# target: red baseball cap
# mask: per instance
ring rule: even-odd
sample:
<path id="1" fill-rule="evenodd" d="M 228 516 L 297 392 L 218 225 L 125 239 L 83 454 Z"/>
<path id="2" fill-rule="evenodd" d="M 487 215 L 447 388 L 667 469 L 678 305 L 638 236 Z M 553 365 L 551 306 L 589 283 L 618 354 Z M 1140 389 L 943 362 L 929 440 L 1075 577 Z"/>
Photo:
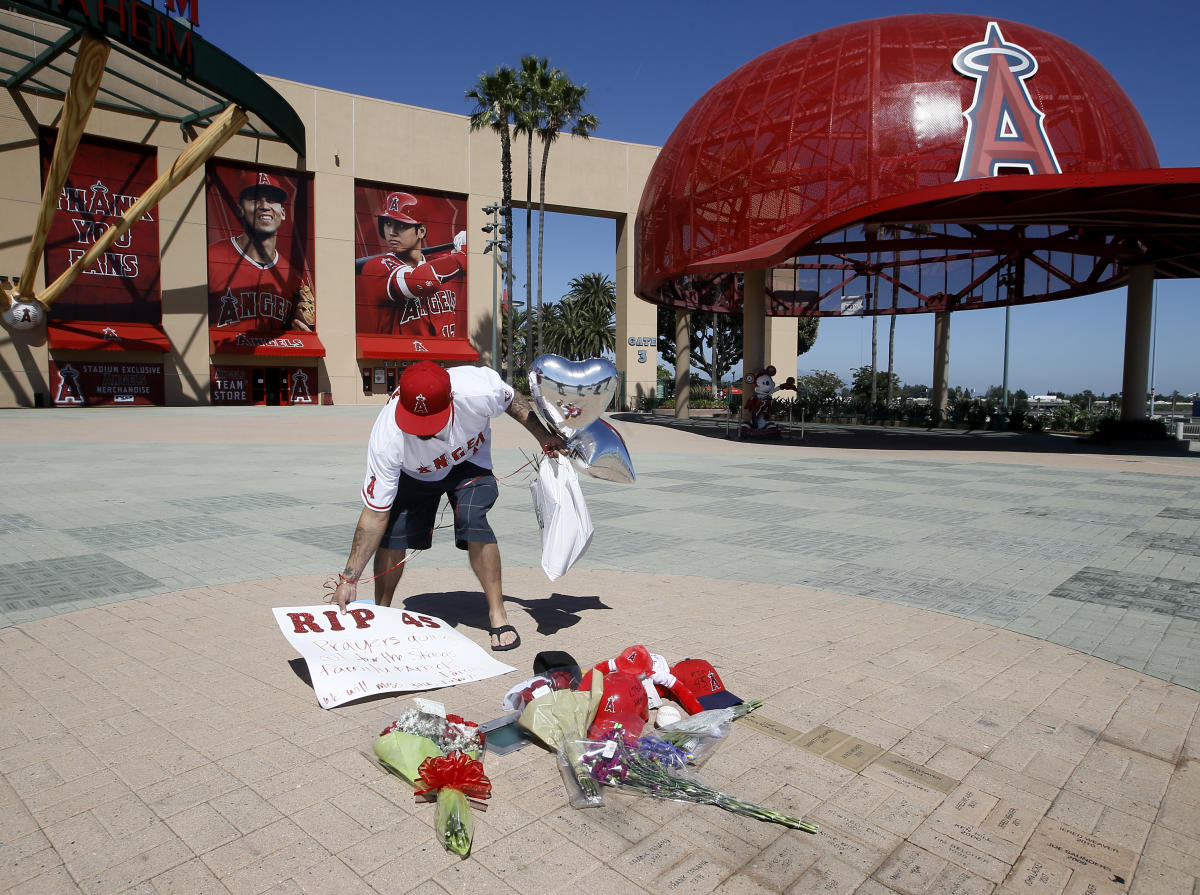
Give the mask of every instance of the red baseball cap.
<path id="1" fill-rule="evenodd" d="M 726 690 L 720 678 L 711 664 L 707 660 L 688 658 L 677 663 L 670 669 L 671 673 L 691 692 L 705 709 L 715 709 L 741 704 L 743 700 Z"/>
<path id="2" fill-rule="evenodd" d="M 619 726 L 634 739 L 640 735 L 648 718 L 647 695 L 641 681 L 633 675 L 623 672 L 612 672 L 604 675 L 602 698 L 588 732 L 590 738 L 599 739 L 607 732 Z"/>
<path id="3" fill-rule="evenodd" d="M 406 192 L 391 192 L 386 197 L 378 216 L 399 222 L 417 225 L 421 222 L 408 214 L 404 209 L 417 204 L 418 200 L 414 195 Z"/>
<path id="4" fill-rule="evenodd" d="M 288 199 L 288 193 L 274 176 L 262 171 L 246 171 L 241 176 L 240 180 L 241 188 L 239 194 L 239 201 L 244 198 L 248 192 L 257 192 L 282 204 Z"/>
<path id="5" fill-rule="evenodd" d="M 417 436 L 430 436 L 436 434 L 445 427 L 452 414 L 452 395 L 449 372 L 433 361 L 424 360 L 407 367 L 402 374 L 397 392 L 398 399 L 395 411 L 395 419 L 398 426 L 405 433 Z"/>

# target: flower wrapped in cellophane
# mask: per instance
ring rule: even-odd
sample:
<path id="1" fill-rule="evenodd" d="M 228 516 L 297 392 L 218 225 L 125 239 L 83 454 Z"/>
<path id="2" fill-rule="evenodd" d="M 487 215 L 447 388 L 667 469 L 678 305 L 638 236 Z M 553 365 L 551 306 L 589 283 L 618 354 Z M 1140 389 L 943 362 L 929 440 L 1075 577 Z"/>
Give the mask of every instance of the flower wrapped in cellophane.
<path id="1" fill-rule="evenodd" d="M 751 700 L 731 706 L 703 711 L 662 727 L 655 732 L 655 737 L 666 741 L 688 753 L 688 763 L 698 767 L 702 766 L 728 734 L 734 721 L 763 706 L 763 700 Z"/>
<path id="2" fill-rule="evenodd" d="M 686 754 L 672 752 L 673 746 L 657 738 L 647 738 L 643 741 L 633 742 L 618 731 L 613 731 L 600 740 L 581 744 L 581 761 L 599 783 L 659 798 L 701 804 L 711 804 L 733 813 L 811 833 L 819 831 L 817 825 L 800 818 L 780 813 L 726 794 L 700 782 L 679 770 L 686 762 Z"/>
<path id="3" fill-rule="evenodd" d="M 465 858 L 470 854 L 473 834 L 473 822 L 468 799 L 490 799 L 491 789 L 490 779 L 483 773 L 482 761 L 470 758 L 462 751 L 456 750 L 447 755 L 428 758 L 420 765 L 416 796 L 436 794 L 437 806 L 435 825 L 439 840 L 447 850 Z"/>
<path id="4" fill-rule="evenodd" d="M 476 724 L 456 715 L 443 716 L 409 708 L 384 729 L 373 745 L 374 753 L 387 769 L 418 789 L 417 797 L 436 798 L 438 805 L 435 823 L 440 840 L 447 849 L 465 858 L 470 851 L 473 828 L 468 799 L 485 799 L 490 797 L 491 785 L 478 758 L 484 747 L 484 738 Z"/>
<path id="5" fill-rule="evenodd" d="M 572 806 L 580 808 L 603 805 L 603 798 L 599 784 L 582 764 L 577 743 L 585 739 L 603 692 L 603 675 L 598 672 L 592 675 L 591 687 L 589 691 L 566 690 L 554 690 L 542 693 L 527 703 L 517 723 L 519 727 L 528 732 L 556 752 Z"/>

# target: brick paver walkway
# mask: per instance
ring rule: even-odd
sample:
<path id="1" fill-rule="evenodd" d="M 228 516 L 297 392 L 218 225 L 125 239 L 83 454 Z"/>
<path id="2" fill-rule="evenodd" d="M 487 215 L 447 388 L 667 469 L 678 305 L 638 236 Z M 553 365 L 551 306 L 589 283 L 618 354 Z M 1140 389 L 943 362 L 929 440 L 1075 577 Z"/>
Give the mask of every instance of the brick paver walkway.
<path id="1" fill-rule="evenodd" d="M 321 710 L 269 610 L 319 601 L 323 580 L 343 565 L 359 506 L 356 493 L 371 408 L 0 411 L 0 434 L 12 471 L 0 503 L 0 718 L 0 892 L 611 892 L 1182 893 L 1200 892 L 1199 726 L 1200 456 L 1098 451 L 1055 439 L 811 429 L 781 445 L 726 442 L 713 427 L 683 431 L 661 421 L 618 419 L 640 474 L 636 486 L 583 481 L 598 533 L 578 567 L 552 584 L 538 568 L 537 535 L 522 474 L 510 479 L 492 518 L 501 535 L 511 616 L 525 642 L 502 658 L 519 672 L 436 692 L 450 710 L 482 721 L 501 714 L 500 698 L 542 649 L 564 649 L 586 665 L 638 642 L 670 658 L 708 657 L 733 691 L 766 704 L 734 729 L 699 775 L 722 790 L 819 822 L 816 837 L 702 807 L 608 793 L 604 808 L 570 809 L 553 757 L 537 745 L 485 759 L 496 793 L 477 823 L 473 856 L 461 862 L 433 843 L 432 809 L 373 763 L 372 737 L 411 700 L 402 694 Z M 406 606 L 445 619 L 485 645 L 483 603 L 462 556 L 443 538 L 405 576 Z M 495 440 L 498 473 L 520 467 L 528 436 L 501 419 Z"/>

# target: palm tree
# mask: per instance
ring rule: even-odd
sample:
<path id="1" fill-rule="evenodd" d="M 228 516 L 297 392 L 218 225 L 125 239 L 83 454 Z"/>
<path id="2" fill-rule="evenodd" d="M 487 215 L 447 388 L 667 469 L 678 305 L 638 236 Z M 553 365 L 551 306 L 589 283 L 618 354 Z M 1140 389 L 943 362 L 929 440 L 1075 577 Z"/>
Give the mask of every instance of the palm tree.
<path id="1" fill-rule="evenodd" d="M 544 315 L 546 340 L 550 351 L 573 360 L 581 360 L 615 351 L 615 313 L 616 309 L 615 286 L 607 274 L 589 273 L 569 280 L 569 292 L 554 306 L 548 306 Z"/>
<path id="2" fill-rule="evenodd" d="M 527 140 L 526 216 L 526 308 L 533 310 L 532 284 L 533 280 L 531 226 L 532 216 L 533 135 L 539 132 L 545 117 L 545 106 L 553 76 L 549 68 L 549 59 L 530 55 L 522 57 L 518 77 L 519 103 L 514 112 L 514 131 L 518 138 L 525 136 Z M 534 343 L 533 338 L 526 338 L 527 366 L 532 366 Z"/>
<path id="3" fill-rule="evenodd" d="M 539 206 L 538 210 L 539 230 L 537 276 L 537 347 L 540 354 L 543 349 L 543 294 L 542 285 L 545 193 L 549 149 L 563 130 L 569 128 L 570 133 L 587 139 L 600 125 L 595 115 L 581 111 L 587 92 L 587 88 L 573 83 L 563 71 L 556 69 L 549 73 L 549 83 L 543 98 L 544 114 L 537 132 L 542 148 L 539 188 Z"/>
<path id="4" fill-rule="evenodd" d="M 477 84 L 464 95 L 476 104 L 470 115 L 470 130 L 474 131 L 487 127 L 500 135 L 501 143 L 502 204 L 504 209 L 504 223 L 510 248 L 512 232 L 512 213 L 511 209 L 512 191 L 511 122 L 514 112 L 519 106 L 518 80 L 512 69 L 501 65 L 494 73 L 481 75 Z M 510 337 L 508 347 L 507 380 L 511 385 L 514 365 L 513 341 Z M 513 292 L 511 256 L 505 267 L 506 294 L 511 299 Z M 513 305 L 509 302 L 510 333 L 514 332 Z"/>

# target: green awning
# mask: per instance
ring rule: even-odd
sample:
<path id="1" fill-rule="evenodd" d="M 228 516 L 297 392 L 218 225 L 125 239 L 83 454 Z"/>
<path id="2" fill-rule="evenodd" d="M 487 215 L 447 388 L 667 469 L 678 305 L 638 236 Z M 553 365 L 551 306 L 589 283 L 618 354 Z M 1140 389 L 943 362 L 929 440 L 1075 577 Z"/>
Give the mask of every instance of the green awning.
<path id="1" fill-rule="evenodd" d="M 61 4 L 55 0 L 5 0 L 0 11 L 0 79 L 9 90 L 62 100 L 69 85 L 79 39 L 86 31 L 108 40 L 112 47 L 95 106 L 202 129 L 231 102 L 245 108 L 249 118 L 243 134 L 284 142 L 301 155 L 306 155 L 305 127 L 288 102 L 263 79 L 236 60 L 202 39 L 184 19 L 168 16 L 137 0 L 120 0 L 91 4 Z"/>

